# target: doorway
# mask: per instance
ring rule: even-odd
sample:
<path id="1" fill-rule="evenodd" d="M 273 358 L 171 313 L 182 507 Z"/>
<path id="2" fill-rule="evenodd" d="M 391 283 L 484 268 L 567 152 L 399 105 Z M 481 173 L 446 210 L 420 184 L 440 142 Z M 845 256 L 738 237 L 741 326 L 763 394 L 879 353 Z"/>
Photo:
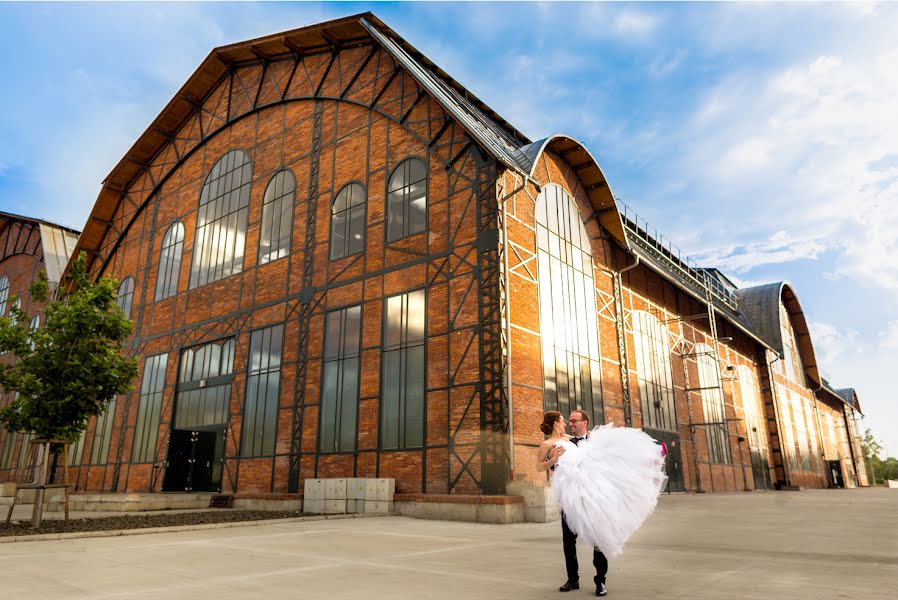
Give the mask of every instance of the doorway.
<path id="1" fill-rule="evenodd" d="M 221 486 L 226 436 L 226 428 L 222 426 L 190 430 L 173 429 L 170 436 L 169 449 L 163 486 L 163 492 L 220 492 Z"/>
<path id="2" fill-rule="evenodd" d="M 665 462 L 665 468 L 668 479 L 666 492 L 685 492 L 685 486 L 683 476 L 681 450 L 680 438 L 679 433 L 647 428 L 643 430 L 658 442 L 663 442 L 667 445 L 668 451 Z"/>

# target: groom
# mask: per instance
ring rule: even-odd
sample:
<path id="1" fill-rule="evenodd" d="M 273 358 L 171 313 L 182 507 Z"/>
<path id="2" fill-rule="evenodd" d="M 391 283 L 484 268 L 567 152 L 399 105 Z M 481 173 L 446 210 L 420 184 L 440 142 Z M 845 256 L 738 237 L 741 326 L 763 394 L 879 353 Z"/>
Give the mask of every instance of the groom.
<path id="1" fill-rule="evenodd" d="M 578 562 L 576 548 L 577 535 L 569 529 L 563 511 L 562 518 L 563 545 L 567 574 L 567 581 L 558 589 L 562 592 L 567 592 L 579 588 Z M 570 441 L 576 445 L 581 441 L 589 437 L 589 417 L 584 411 L 576 410 L 571 412 L 568 421 L 570 431 L 574 438 Z M 605 596 L 607 592 L 605 586 L 605 579 L 608 568 L 608 562 L 604 554 L 594 547 L 593 556 L 593 561 L 596 571 L 595 581 L 596 585 L 596 596 Z"/>

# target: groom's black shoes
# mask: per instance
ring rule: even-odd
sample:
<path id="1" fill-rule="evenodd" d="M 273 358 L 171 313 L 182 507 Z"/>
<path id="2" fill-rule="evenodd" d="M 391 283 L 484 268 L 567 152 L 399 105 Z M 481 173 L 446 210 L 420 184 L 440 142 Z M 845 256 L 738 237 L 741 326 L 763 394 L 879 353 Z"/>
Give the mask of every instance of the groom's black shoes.
<path id="1" fill-rule="evenodd" d="M 606 596 L 607 592 L 606 587 L 604 582 L 597 584 L 596 591 L 596 596 Z"/>
<path id="2" fill-rule="evenodd" d="M 573 590 L 579 590 L 579 582 L 567 580 L 559 589 L 560 592 L 567 592 Z"/>

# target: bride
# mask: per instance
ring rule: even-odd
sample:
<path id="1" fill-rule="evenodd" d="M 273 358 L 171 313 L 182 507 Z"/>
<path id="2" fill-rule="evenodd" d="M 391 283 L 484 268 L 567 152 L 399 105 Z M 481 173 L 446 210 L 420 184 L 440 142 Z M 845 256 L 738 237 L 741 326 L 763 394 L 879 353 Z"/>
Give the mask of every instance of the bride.
<path id="1" fill-rule="evenodd" d="M 597 548 L 610 560 L 620 556 L 624 544 L 654 510 L 659 495 L 666 483 L 662 447 L 641 430 L 605 424 L 588 432 L 588 417 L 580 410 L 571 413 L 571 430 L 576 436 L 566 435 L 564 419 L 558 411 L 549 411 L 545 416 L 541 429 L 548 437 L 539 447 L 537 467 L 538 471 L 551 470 L 554 495 L 563 511 L 563 517 L 571 531 L 581 539 Z"/>

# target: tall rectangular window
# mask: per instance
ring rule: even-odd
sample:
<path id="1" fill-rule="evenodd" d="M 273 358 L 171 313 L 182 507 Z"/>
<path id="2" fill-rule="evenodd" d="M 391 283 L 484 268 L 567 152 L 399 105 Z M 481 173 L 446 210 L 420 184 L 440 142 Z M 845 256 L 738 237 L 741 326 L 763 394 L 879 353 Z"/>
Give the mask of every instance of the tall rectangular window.
<path id="1" fill-rule="evenodd" d="M 99 415 L 97 418 L 91 452 L 91 464 L 98 465 L 107 463 L 114 418 L 116 407 L 116 400 L 112 399 L 109 403 L 105 412 Z"/>
<path id="2" fill-rule="evenodd" d="M 654 315 L 643 311 L 633 311 L 632 317 L 639 391 L 643 422 L 643 428 L 657 429 L 678 432 L 671 364 L 671 354 L 668 330 Z"/>
<path id="3" fill-rule="evenodd" d="M 280 375 L 283 341 L 283 324 L 251 332 L 250 351 L 242 431 L 241 457 L 273 455 L 275 449 Z"/>
<path id="4" fill-rule="evenodd" d="M 717 355 L 711 348 L 703 344 L 698 344 L 695 348 L 704 417 L 703 421 L 707 436 L 709 456 L 709 461 L 713 463 L 732 463 L 731 450 L 729 444 L 725 405 Z"/>
<path id="5" fill-rule="evenodd" d="M 326 317 L 320 426 L 320 451 L 325 452 L 336 452 L 351 451 L 355 450 L 357 410 L 359 391 L 360 352 L 361 330 L 361 306 L 354 306 L 329 312 Z"/>
<path id="6" fill-rule="evenodd" d="M 5 469 L 9 469 L 11 466 L 12 459 L 17 437 L 19 436 L 16 433 L 7 431 L 4 429 L 0 429 L 0 433 L 5 433 L 3 443 L 0 447 L 0 468 Z"/>
<path id="7" fill-rule="evenodd" d="M 132 454 L 132 461 L 140 463 L 153 461 L 155 456 L 155 450 L 159 426 L 168 355 L 165 353 L 146 357 L 137 415 Z"/>
<path id="8" fill-rule="evenodd" d="M 416 448 L 423 446 L 424 423 L 425 354 L 425 327 L 426 299 L 424 289 L 388 298 L 385 305 L 382 356 L 381 448 L 386 449 Z"/>

